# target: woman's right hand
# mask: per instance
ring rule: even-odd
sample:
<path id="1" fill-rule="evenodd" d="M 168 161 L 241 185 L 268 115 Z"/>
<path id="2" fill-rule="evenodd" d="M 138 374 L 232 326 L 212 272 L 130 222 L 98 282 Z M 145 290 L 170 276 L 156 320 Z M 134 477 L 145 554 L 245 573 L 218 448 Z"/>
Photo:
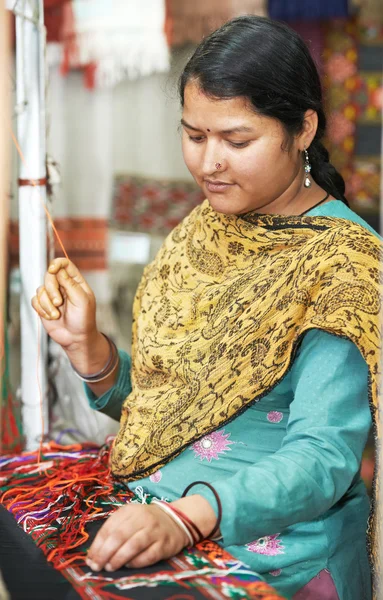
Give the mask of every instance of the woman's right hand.
<path id="1" fill-rule="evenodd" d="M 66 349 L 89 344 L 90 340 L 97 337 L 96 314 L 96 303 L 94 294 L 82 275 L 75 265 L 66 258 L 57 258 L 51 262 L 45 276 L 43 285 L 38 288 L 31 302 L 33 307 L 40 317 L 44 327 L 50 337 L 61 346 Z"/>

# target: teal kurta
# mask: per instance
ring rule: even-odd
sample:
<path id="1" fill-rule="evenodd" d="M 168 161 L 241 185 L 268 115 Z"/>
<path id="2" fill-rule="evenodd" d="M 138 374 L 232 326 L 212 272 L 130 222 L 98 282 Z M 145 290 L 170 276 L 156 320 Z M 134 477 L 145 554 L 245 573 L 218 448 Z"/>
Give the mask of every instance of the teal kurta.
<path id="1" fill-rule="evenodd" d="M 270 393 L 222 428 L 205 436 L 151 476 L 129 484 L 131 489 L 142 486 L 146 492 L 172 500 L 178 498 L 189 483 L 202 479 L 213 484 L 221 499 L 223 510 L 221 530 L 223 536 L 222 545 L 232 554 L 260 574 L 283 594 L 291 596 L 323 569 L 328 569 L 333 577 L 340 600 L 369 600 L 371 596 L 369 568 L 366 547 L 366 525 L 370 504 L 360 475 L 360 462 L 371 424 L 371 418 L 368 404 L 367 365 L 353 342 L 314 328 L 305 334 L 290 370 L 281 382 Z M 106 394 L 97 399 L 86 387 L 86 391 L 91 407 L 119 420 L 123 402 L 130 391 L 130 357 L 120 350 L 121 363 L 117 384 Z M 339 201 L 331 201 L 310 211 L 308 216 L 328 216 L 350 219 L 373 231 L 361 218 Z M 202 494 L 216 509 L 214 497 L 205 486 L 197 486 L 190 492 Z"/>

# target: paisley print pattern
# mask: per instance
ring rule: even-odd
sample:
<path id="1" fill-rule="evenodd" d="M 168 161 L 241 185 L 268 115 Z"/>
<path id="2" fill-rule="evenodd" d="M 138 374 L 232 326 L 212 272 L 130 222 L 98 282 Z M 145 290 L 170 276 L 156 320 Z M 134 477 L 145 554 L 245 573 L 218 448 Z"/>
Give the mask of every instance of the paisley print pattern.
<path id="1" fill-rule="evenodd" d="M 369 366 L 369 393 L 374 417 L 378 398 L 381 369 L 380 354 L 380 318 L 381 300 L 379 282 L 382 278 L 382 251 L 378 238 L 361 226 L 345 219 L 329 217 L 285 217 L 252 213 L 241 217 L 216 213 L 205 200 L 167 238 L 153 263 L 146 267 L 133 306 L 132 391 L 123 405 L 120 431 L 115 441 L 111 463 L 113 474 L 129 481 L 153 474 L 188 446 L 222 427 L 242 411 L 265 395 L 280 382 L 288 370 L 303 334 L 311 328 L 318 328 L 354 341 Z"/>

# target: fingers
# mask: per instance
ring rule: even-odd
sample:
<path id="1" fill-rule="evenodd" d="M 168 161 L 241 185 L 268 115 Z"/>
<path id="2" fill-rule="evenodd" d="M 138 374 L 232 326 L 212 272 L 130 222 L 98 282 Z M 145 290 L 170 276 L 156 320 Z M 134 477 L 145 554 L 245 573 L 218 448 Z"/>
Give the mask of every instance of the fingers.
<path id="1" fill-rule="evenodd" d="M 128 564 L 127 566 L 135 568 L 140 568 L 152 565 L 158 562 L 162 559 L 171 557 L 171 553 L 166 553 L 170 555 L 168 556 L 164 553 L 160 543 L 155 543 L 150 546 L 142 551 L 133 558 L 130 558 L 122 564 Z"/>
<path id="2" fill-rule="evenodd" d="M 139 557 L 143 553 L 147 553 L 153 541 L 147 530 L 141 530 L 129 538 L 126 534 L 123 538 L 126 541 L 119 545 L 104 564 L 106 570 L 113 571 L 118 569 Z M 158 561 L 160 557 L 156 558 L 153 556 L 153 562 L 152 564 Z"/>
<path id="3" fill-rule="evenodd" d="M 58 284 L 61 288 L 68 301 L 75 306 L 79 307 L 84 308 L 88 305 L 91 300 L 92 296 L 86 292 L 81 284 L 79 284 L 77 280 L 69 275 L 67 269 L 62 269 L 54 276 L 57 280 Z"/>
<path id="4" fill-rule="evenodd" d="M 37 291 L 37 299 L 40 306 L 45 313 L 49 315 L 52 319 L 56 319 L 60 317 L 60 313 L 54 305 L 49 295 L 48 294 L 47 289 L 42 285 Z"/>
<path id="5" fill-rule="evenodd" d="M 51 320 L 51 316 L 47 313 L 45 311 L 40 305 L 39 302 L 37 295 L 35 295 L 32 299 L 31 303 L 33 308 L 42 319 Z"/>
<path id="6" fill-rule="evenodd" d="M 57 308 L 53 304 L 44 286 L 40 286 L 36 291 L 36 295 L 32 299 L 31 304 L 34 309 L 41 318 L 49 320 L 55 320 L 60 318 L 61 314 Z"/>
<path id="7" fill-rule="evenodd" d="M 113 514 L 108 519 L 101 528 L 91 546 L 88 552 L 88 558 L 93 564 L 97 570 L 104 567 L 105 565 L 117 550 L 122 545 L 127 541 L 125 536 L 129 533 L 127 525 L 130 515 L 129 507 L 124 507 L 119 509 Z M 130 535 L 133 535 L 133 530 Z"/>
<path id="8" fill-rule="evenodd" d="M 56 274 L 50 273 L 49 270 L 45 273 L 44 284 L 48 295 L 53 305 L 57 307 L 63 305 L 63 298 L 59 288 L 59 283 Z"/>
<path id="9" fill-rule="evenodd" d="M 47 276 L 50 280 L 48 281 L 53 283 L 54 279 L 59 273 L 63 271 L 67 273 L 70 279 L 76 283 L 81 286 L 85 293 L 92 295 L 93 293 L 91 289 L 78 269 L 72 262 L 65 258 L 60 257 L 51 261 L 48 270 Z M 45 284 L 47 288 L 47 280 Z M 50 278 L 50 277 L 54 276 L 51 280 Z"/>
<path id="10" fill-rule="evenodd" d="M 162 559 L 177 554 L 184 546 L 184 534 L 177 524 L 173 523 L 172 519 L 161 511 L 150 506 L 134 506 L 130 505 L 119 509 L 108 519 L 101 529 L 88 552 L 87 564 L 93 570 L 98 571 L 104 568 L 109 571 L 113 571 L 127 565 L 134 567 L 150 565 L 155 563 Z"/>

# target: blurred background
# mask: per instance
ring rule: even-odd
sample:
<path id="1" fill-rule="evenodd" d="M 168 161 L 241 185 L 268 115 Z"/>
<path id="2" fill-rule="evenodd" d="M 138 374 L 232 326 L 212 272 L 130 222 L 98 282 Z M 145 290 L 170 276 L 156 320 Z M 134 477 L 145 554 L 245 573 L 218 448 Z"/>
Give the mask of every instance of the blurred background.
<path id="1" fill-rule="evenodd" d="M 28 150 L 31 161 L 44 145 L 43 160 L 46 167 L 46 202 L 70 259 L 82 270 L 97 296 L 99 329 L 111 336 L 119 347 L 130 350 L 132 300 L 144 266 L 152 259 L 167 233 L 203 198 L 183 163 L 179 129 L 180 112 L 176 81 L 185 62 L 203 37 L 232 17 L 252 13 L 284 21 L 301 34 L 311 51 L 322 77 L 328 117 L 327 145 L 334 165 L 344 176 L 350 206 L 379 232 L 382 191 L 382 110 L 383 4 L 381 0 L 152 0 L 44 0 L 14 0 L 8 3 L 14 64 L 9 73 L 12 96 L 12 127 L 27 138 L 28 122 L 20 124 L 35 99 L 43 113 L 43 142 Z M 20 233 L 33 227 L 20 213 L 20 158 L 13 143 L 10 149 L 11 181 L 9 186 L 10 218 L 8 251 L 7 320 L 2 397 L 2 452 L 17 451 L 25 446 L 26 417 L 23 411 L 26 389 L 36 388 L 36 383 L 22 384 L 23 369 L 35 369 L 37 350 L 33 338 L 21 349 L 20 301 L 26 292 L 20 260 Z M 47 383 L 43 390 L 46 409 L 45 435 L 62 443 L 91 440 L 102 444 L 106 436 L 115 432 L 119 424 L 88 409 L 81 382 L 74 377 L 63 351 L 50 343 L 42 371 Z M 29 45 L 28 28 L 36 28 L 44 59 L 44 81 L 33 76 L 34 55 Z M 373 468 L 373 445 L 372 438 L 365 452 L 363 475 L 369 487 Z M 50 227 L 47 231 L 47 257 L 63 255 Z M 24 272 L 29 262 L 24 259 Z"/>

